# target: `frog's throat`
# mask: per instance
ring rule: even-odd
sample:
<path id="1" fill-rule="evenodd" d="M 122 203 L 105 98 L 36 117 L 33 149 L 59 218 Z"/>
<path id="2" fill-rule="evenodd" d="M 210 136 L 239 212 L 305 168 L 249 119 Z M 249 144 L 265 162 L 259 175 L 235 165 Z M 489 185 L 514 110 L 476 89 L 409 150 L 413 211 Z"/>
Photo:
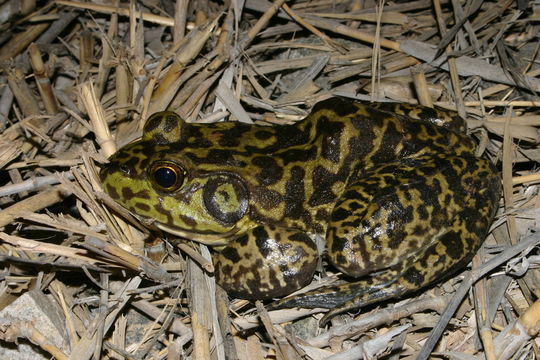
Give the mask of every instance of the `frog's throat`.
<path id="1" fill-rule="evenodd" d="M 204 234 L 183 230 L 160 223 L 155 222 L 154 225 L 161 230 L 171 234 L 191 240 L 199 242 L 206 245 L 213 246 L 225 245 L 229 243 L 232 236 L 233 236 L 239 231 L 236 227 L 224 233 L 214 234 Z"/>

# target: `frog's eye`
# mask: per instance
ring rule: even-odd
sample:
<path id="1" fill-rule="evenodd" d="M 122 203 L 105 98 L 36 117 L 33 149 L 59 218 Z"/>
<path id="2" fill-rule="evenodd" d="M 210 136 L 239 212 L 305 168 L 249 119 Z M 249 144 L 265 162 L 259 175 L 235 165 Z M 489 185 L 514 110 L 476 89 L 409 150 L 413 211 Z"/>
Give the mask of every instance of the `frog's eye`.
<path id="1" fill-rule="evenodd" d="M 175 163 L 169 162 L 158 162 L 153 164 L 150 170 L 150 176 L 154 183 L 154 184 L 158 186 L 160 190 L 170 192 L 175 191 L 180 188 L 184 181 L 185 173 L 183 169 Z"/>

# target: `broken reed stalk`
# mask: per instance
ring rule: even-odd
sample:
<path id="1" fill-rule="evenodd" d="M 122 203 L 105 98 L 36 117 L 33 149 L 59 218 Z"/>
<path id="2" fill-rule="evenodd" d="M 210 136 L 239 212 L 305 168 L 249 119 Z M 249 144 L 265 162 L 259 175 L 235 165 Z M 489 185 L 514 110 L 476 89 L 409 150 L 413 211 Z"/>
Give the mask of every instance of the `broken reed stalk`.
<path id="1" fill-rule="evenodd" d="M 37 86 L 42 100 L 47 113 L 50 114 L 56 114 L 59 110 L 57 101 L 50 81 L 46 70 L 45 65 L 42 60 L 40 52 L 36 44 L 31 43 L 28 48 L 31 63 L 33 68 Z"/>

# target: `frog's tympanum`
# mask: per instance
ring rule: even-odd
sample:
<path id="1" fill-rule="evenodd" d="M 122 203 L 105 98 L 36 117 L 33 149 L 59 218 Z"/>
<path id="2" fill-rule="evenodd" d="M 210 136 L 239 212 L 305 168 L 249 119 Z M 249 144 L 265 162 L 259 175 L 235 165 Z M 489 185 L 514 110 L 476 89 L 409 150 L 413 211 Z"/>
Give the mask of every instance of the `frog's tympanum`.
<path id="1" fill-rule="evenodd" d="M 118 203 L 157 228 L 182 237 L 215 246 L 216 281 L 233 296 L 250 299 L 265 299 L 284 296 L 306 285 L 312 280 L 319 254 L 313 240 L 317 236 L 326 240 L 327 259 L 333 266 L 356 280 L 279 300 L 277 307 L 324 307 L 332 309 L 326 318 L 342 311 L 406 294 L 436 281 L 468 263 L 486 235 L 499 200 L 500 182 L 496 170 L 490 161 L 474 156 L 475 142 L 465 134 L 465 122 L 453 112 L 408 105 L 354 102 L 343 98 L 331 98 L 315 105 L 310 115 L 293 125 L 275 126 L 250 125 L 234 122 L 207 124 L 188 124 L 171 111 L 153 114 L 146 123 L 142 139 L 119 150 L 101 172 L 104 189 Z"/>

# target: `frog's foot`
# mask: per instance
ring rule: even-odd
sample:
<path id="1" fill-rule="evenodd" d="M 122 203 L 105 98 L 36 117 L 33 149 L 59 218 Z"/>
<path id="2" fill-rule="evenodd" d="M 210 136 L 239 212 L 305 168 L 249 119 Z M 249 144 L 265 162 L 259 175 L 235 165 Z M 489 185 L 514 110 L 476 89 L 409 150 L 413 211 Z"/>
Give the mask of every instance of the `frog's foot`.
<path id="1" fill-rule="evenodd" d="M 383 278 L 368 278 L 353 282 L 336 285 L 327 286 L 304 293 L 282 299 L 274 302 L 268 305 L 268 310 L 297 307 L 310 308 L 319 308 L 334 309 L 328 313 L 333 313 L 334 310 L 339 310 L 335 314 L 354 308 L 357 308 L 389 298 L 394 296 L 402 291 L 401 287 L 396 288 L 393 285 L 396 279 L 389 279 L 385 275 L 386 282 L 377 284 L 376 281 L 383 281 Z M 355 301 L 356 306 L 341 309 L 342 305 Z"/>
<path id="2" fill-rule="evenodd" d="M 230 295 L 240 298 L 249 299 L 265 299 L 284 296 L 293 292 L 308 284 L 312 279 L 317 264 L 318 254 L 316 246 L 309 236 L 301 231 L 266 225 L 253 228 L 232 241 L 219 252 L 214 255 L 215 273 L 218 284 L 224 288 Z"/>

